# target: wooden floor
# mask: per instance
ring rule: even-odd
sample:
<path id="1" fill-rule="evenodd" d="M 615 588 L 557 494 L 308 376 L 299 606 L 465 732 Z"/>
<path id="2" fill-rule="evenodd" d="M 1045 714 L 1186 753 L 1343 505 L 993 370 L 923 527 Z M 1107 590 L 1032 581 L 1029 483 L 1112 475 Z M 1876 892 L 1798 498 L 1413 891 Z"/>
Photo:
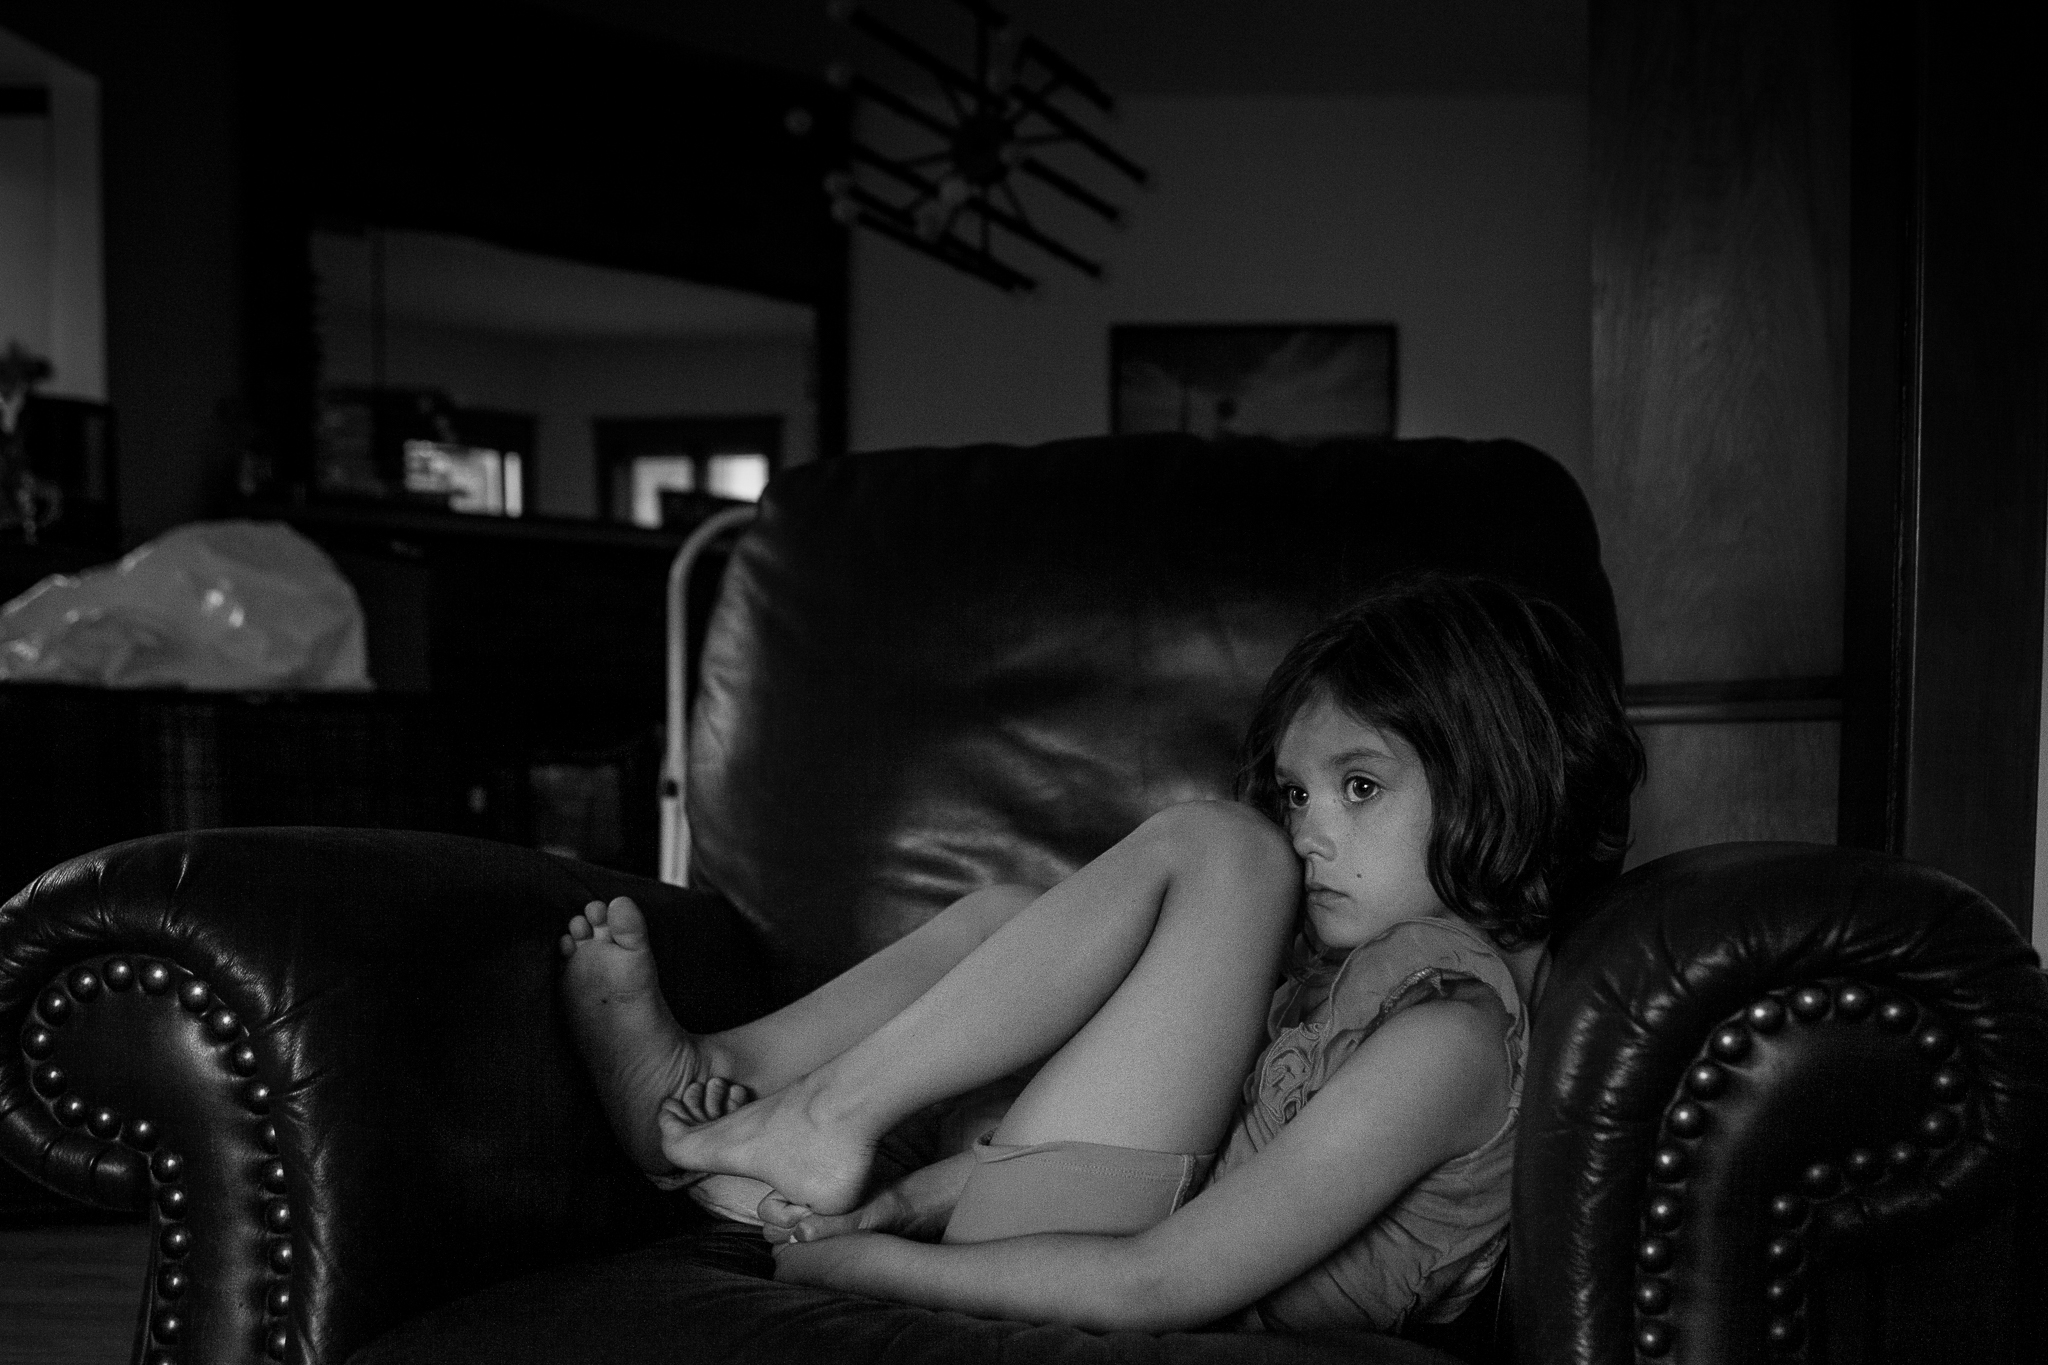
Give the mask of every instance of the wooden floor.
<path id="1" fill-rule="evenodd" d="M 123 1365 L 129 1358 L 148 1258 L 148 1227 L 144 1223 L 22 1228 L 0 1227 L 0 1365 Z"/>

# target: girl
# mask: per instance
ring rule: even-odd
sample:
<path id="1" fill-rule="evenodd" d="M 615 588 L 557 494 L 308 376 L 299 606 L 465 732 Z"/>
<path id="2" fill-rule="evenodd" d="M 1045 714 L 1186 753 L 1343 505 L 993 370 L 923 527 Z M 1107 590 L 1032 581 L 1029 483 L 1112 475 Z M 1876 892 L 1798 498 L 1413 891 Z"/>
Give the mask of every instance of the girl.
<path id="1" fill-rule="evenodd" d="M 1170 807 L 1048 892 L 995 887 L 969 896 L 873 958 L 769 1018 L 717 1036 L 685 1035 L 660 1001 L 640 913 L 627 899 L 588 907 L 562 939 L 572 1021 L 622 1141 L 662 1181 L 710 1171 L 755 1178 L 780 1278 L 990 1316 L 1110 1329 L 1399 1327 L 1456 1316 L 1501 1256 L 1528 1021 L 1554 925 L 1618 872 L 1641 754 L 1604 661 L 1561 610 L 1495 580 L 1426 575 L 1388 585 L 1298 642 L 1268 681 L 1245 740 L 1238 801 Z M 973 1091 L 954 1112 L 972 1145 L 891 1183 L 875 1179 L 882 1139 L 912 1114 Z M 1029 1078 L 1006 1108 L 984 1088 L 1014 1073 Z"/>

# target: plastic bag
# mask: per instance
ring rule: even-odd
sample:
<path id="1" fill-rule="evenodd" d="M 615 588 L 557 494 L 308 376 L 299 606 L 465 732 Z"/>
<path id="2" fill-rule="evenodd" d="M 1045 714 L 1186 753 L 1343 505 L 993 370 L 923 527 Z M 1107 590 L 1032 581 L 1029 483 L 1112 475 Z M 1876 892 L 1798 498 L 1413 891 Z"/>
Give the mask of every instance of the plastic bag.
<path id="1" fill-rule="evenodd" d="M 352 588 L 321 549 L 283 524 L 242 521 L 186 524 L 134 550 L 118 562 L 73 576 L 53 575 L 0 609 L 0 680 L 92 684 L 113 687 L 180 687 L 198 690 L 369 689 L 362 611 Z"/>

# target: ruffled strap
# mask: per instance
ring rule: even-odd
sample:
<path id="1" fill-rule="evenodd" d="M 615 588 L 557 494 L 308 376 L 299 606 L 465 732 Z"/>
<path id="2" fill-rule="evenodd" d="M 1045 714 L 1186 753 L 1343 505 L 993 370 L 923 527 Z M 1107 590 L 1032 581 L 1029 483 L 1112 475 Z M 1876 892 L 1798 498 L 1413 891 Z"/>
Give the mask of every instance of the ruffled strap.
<path id="1" fill-rule="evenodd" d="M 1525 1010 L 1518 987 L 1504 959 L 1478 929 L 1450 916 L 1402 920 L 1352 951 L 1339 968 L 1329 993 L 1328 1026 L 1332 1034 L 1361 1030 L 1368 1034 L 1393 1013 L 1408 1004 L 1445 995 L 1458 981 L 1475 980 L 1492 989 L 1517 1030 L 1523 1025 Z"/>

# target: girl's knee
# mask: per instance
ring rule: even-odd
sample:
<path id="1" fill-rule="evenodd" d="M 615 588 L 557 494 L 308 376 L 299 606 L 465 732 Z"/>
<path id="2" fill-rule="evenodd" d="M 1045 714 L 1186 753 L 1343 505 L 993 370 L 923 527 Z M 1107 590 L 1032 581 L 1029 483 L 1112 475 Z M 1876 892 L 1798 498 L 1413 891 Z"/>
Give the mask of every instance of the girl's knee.
<path id="1" fill-rule="evenodd" d="M 1300 881 L 1300 865 L 1285 833 L 1251 807 L 1228 801 L 1191 801 L 1165 808 L 1150 817 L 1142 829 L 1158 841 L 1179 872 L 1204 871 L 1240 878 L 1252 884 L 1270 883 L 1291 889 Z"/>

